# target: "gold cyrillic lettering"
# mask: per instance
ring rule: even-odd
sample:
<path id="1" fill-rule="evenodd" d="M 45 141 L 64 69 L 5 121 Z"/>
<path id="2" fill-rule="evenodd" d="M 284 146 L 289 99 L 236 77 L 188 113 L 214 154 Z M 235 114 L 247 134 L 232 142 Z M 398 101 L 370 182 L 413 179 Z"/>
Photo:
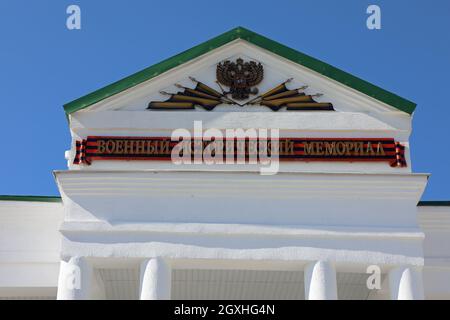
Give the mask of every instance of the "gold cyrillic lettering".
<path id="1" fill-rule="evenodd" d="M 98 153 L 105 153 L 105 141 L 103 140 L 98 140 L 97 143 L 98 143 L 97 150 Z"/>
<path id="2" fill-rule="evenodd" d="M 379 142 L 377 146 L 377 155 L 380 155 L 384 156 L 385 154 L 385 152 L 381 142 Z"/>
<path id="3" fill-rule="evenodd" d="M 285 150 L 285 154 L 288 155 L 293 155 L 294 153 L 294 142 L 290 140 L 288 140 L 286 141 Z"/>
<path id="4" fill-rule="evenodd" d="M 124 140 L 123 143 L 124 143 L 123 152 L 125 154 L 132 154 L 134 153 L 133 148 L 133 141 L 131 140 Z"/>
<path id="5" fill-rule="evenodd" d="M 366 153 L 369 154 L 370 152 L 370 155 L 374 155 L 375 153 L 372 146 L 371 142 L 368 142 L 367 149 Z"/>
<path id="6" fill-rule="evenodd" d="M 170 154 L 170 142 L 167 140 L 163 140 L 165 141 L 160 141 L 160 153 L 163 154 Z"/>
<path id="7" fill-rule="evenodd" d="M 346 151 L 346 147 L 344 142 L 340 141 L 336 143 L 336 151 L 338 155 L 344 155 Z"/>
<path id="8" fill-rule="evenodd" d="M 138 140 L 136 141 L 135 142 L 135 151 L 134 149 L 135 154 L 142 154 L 144 153 L 145 141 L 143 140 Z"/>
<path id="9" fill-rule="evenodd" d="M 123 142 L 125 141 L 121 140 L 116 140 L 116 148 L 115 153 L 120 154 L 124 153 L 123 152 Z"/>
<path id="10" fill-rule="evenodd" d="M 336 153 L 335 146 L 336 142 L 334 142 L 328 143 L 330 142 L 325 142 L 325 155 L 335 155 Z"/>
<path id="11" fill-rule="evenodd" d="M 106 152 L 110 154 L 114 153 L 116 148 L 116 144 L 114 140 L 108 140 L 106 143 Z"/>
<path id="12" fill-rule="evenodd" d="M 155 148 L 153 144 L 153 141 L 147 141 L 146 152 L 146 153 L 150 155 L 151 154 L 155 153 Z"/>
<path id="13" fill-rule="evenodd" d="M 351 155 L 351 153 L 354 149 L 354 143 L 352 142 L 347 142 L 345 143 L 346 149 L 346 153 L 344 154 L 348 155 Z"/>
<path id="14" fill-rule="evenodd" d="M 304 146 L 304 154 L 307 155 L 313 155 L 314 153 L 314 146 L 313 142 L 309 143 L 305 141 L 303 142 Z"/>
<path id="15" fill-rule="evenodd" d="M 315 142 L 316 144 L 316 155 L 324 155 L 323 142 L 321 141 L 319 142 Z"/>
<path id="16" fill-rule="evenodd" d="M 355 142 L 354 149 L 354 154 L 357 156 L 363 155 L 363 142 Z"/>

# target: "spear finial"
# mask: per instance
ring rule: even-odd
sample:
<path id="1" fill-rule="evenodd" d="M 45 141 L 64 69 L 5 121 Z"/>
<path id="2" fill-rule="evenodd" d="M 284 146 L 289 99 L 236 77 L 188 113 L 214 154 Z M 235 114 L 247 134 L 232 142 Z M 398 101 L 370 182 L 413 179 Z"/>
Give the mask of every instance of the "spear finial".
<path id="1" fill-rule="evenodd" d="M 217 81 L 215 81 L 217 85 L 218 85 L 221 90 L 223 95 L 225 95 L 225 91 L 219 82 L 220 81 L 215 80 Z"/>

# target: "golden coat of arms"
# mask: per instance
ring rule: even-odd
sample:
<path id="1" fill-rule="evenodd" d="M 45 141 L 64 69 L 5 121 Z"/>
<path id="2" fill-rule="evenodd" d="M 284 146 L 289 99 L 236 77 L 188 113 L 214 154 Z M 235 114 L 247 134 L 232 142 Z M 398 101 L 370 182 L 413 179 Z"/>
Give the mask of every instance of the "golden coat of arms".
<path id="1" fill-rule="evenodd" d="M 289 79 L 264 93 L 260 94 L 255 86 L 262 82 L 264 74 L 264 70 L 261 63 L 253 61 L 246 62 L 241 58 L 237 58 L 235 62 L 226 60 L 217 64 L 216 73 L 216 84 L 220 87 L 220 92 L 209 85 L 189 76 L 189 79 L 196 84 L 194 88 L 185 86 L 178 84 L 174 84 L 180 91 L 169 93 L 171 92 L 160 91 L 161 94 L 169 96 L 168 100 L 162 101 L 151 101 L 148 105 L 147 109 L 156 110 L 195 110 L 196 106 L 202 107 L 206 110 L 211 111 L 219 105 L 235 105 L 242 106 L 260 105 L 265 106 L 276 112 L 285 107 L 287 111 L 334 111 L 333 105 L 328 102 L 318 102 L 313 99 L 322 95 L 316 94 L 311 95 L 305 93 L 306 86 L 289 89 L 286 85 L 293 79 Z M 250 94 L 257 96 L 252 99 L 248 100 Z M 228 91 L 224 90 L 221 85 L 229 87 Z M 237 102 L 240 101 L 245 100 L 241 103 Z"/>
<path id="2" fill-rule="evenodd" d="M 228 92 L 223 92 L 226 94 L 231 94 L 232 98 L 238 100 L 244 100 L 249 98 L 249 94 L 258 94 L 258 88 L 251 88 L 262 81 L 264 72 L 262 64 L 253 61 L 247 62 L 240 58 L 239 58 L 234 62 L 227 60 L 217 65 L 216 76 L 218 82 L 230 88 Z"/>

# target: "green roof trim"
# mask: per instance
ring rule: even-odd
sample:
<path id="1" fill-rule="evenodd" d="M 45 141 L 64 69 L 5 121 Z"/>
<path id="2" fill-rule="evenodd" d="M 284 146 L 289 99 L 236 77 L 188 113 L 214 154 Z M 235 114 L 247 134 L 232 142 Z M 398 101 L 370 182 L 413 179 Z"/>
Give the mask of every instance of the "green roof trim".
<path id="1" fill-rule="evenodd" d="M 420 201 L 417 206 L 437 206 L 439 207 L 446 206 L 444 207 L 449 206 L 450 208 L 450 201 Z"/>
<path id="2" fill-rule="evenodd" d="M 0 201 L 17 201 L 38 202 L 62 202 L 61 197 L 55 196 L 38 196 L 18 195 L 0 195 Z"/>
<path id="3" fill-rule="evenodd" d="M 183 52 L 140 71 L 134 74 L 64 105 L 64 109 L 67 115 L 85 108 L 114 95 L 155 77 L 171 69 L 181 65 L 210 51 L 218 48 L 236 39 L 242 39 L 271 52 L 310 69 L 376 99 L 407 113 L 412 114 L 417 104 L 392 93 L 319 60 L 283 45 L 279 43 L 242 27 L 237 27 L 216 37 Z"/>

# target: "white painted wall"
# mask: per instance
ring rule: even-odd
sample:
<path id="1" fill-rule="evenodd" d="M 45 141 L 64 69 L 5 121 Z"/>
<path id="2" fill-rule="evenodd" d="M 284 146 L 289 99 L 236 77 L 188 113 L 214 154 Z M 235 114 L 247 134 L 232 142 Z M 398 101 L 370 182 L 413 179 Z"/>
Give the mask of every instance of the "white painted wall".
<path id="1" fill-rule="evenodd" d="M 22 202 L 0 201 L 0 298 L 5 297 L 48 298 L 56 295 L 56 286 L 58 278 L 60 244 L 60 236 L 58 230 L 62 215 L 62 208 L 60 204 L 36 202 L 34 203 Z M 450 207 L 418 207 L 419 224 L 425 235 L 424 250 L 425 262 L 423 278 L 425 290 L 426 299 L 450 299 L 450 247 L 441 244 L 450 242 Z M 254 270 L 299 270 L 303 269 L 303 264 L 296 264 L 291 261 L 288 265 L 274 261 L 262 260 L 253 264 L 248 260 L 239 264 L 241 268 L 245 266 Z M 210 268 L 231 269 L 235 268 L 234 263 L 228 260 L 229 264 L 212 259 L 210 263 L 195 263 L 195 260 L 188 260 L 176 259 L 177 263 L 172 266 L 176 268 Z M 247 230 L 235 230 L 235 227 L 231 228 L 235 233 L 249 233 L 253 230 L 248 225 Z M 268 234 L 269 239 L 274 239 L 273 229 L 260 229 Z M 339 272 L 349 267 L 343 262 L 339 264 Z M 102 267 L 109 266 L 114 268 L 113 262 L 104 262 Z M 336 238 L 345 237 L 345 233 L 335 233 Z M 196 226 L 195 232 L 202 232 L 201 226 Z M 318 237 L 312 233 L 307 236 L 313 238 Z M 284 231 L 294 232 L 293 228 Z M 300 235 L 302 230 L 296 230 Z M 361 272 L 363 270 L 351 270 Z"/>
<path id="2" fill-rule="evenodd" d="M 425 263 L 424 272 L 424 285 L 426 298 L 431 299 L 450 299 L 450 244 L 450 216 L 450 207 L 436 207 L 424 206 L 418 208 L 420 226 L 425 233 L 424 250 Z"/>
<path id="3" fill-rule="evenodd" d="M 61 203 L 28 202 L 18 201 L 0 201 L 0 296 L 26 296 L 45 297 L 56 295 L 56 288 L 58 276 L 61 247 L 61 236 L 59 228 L 63 218 L 63 208 Z"/>
<path id="4" fill-rule="evenodd" d="M 216 259 L 285 261 L 332 260 L 340 263 L 379 264 L 387 266 L 395 264 L 423 265 L 422 234 L 417 223 L 416 204 L 428 179 L 423 175 L 398 175 L 283 173 L 273 176 L 263 176 L 250 172 L 190 172 L 136 171 L 60 171 L 55 174 L 65 205 L 65 221 L 62 228 L 64 238 L 62 252 L 65 257 L 76 255 L 95 257 L 151 257 L 160 256 L 172 259 Z"/>

